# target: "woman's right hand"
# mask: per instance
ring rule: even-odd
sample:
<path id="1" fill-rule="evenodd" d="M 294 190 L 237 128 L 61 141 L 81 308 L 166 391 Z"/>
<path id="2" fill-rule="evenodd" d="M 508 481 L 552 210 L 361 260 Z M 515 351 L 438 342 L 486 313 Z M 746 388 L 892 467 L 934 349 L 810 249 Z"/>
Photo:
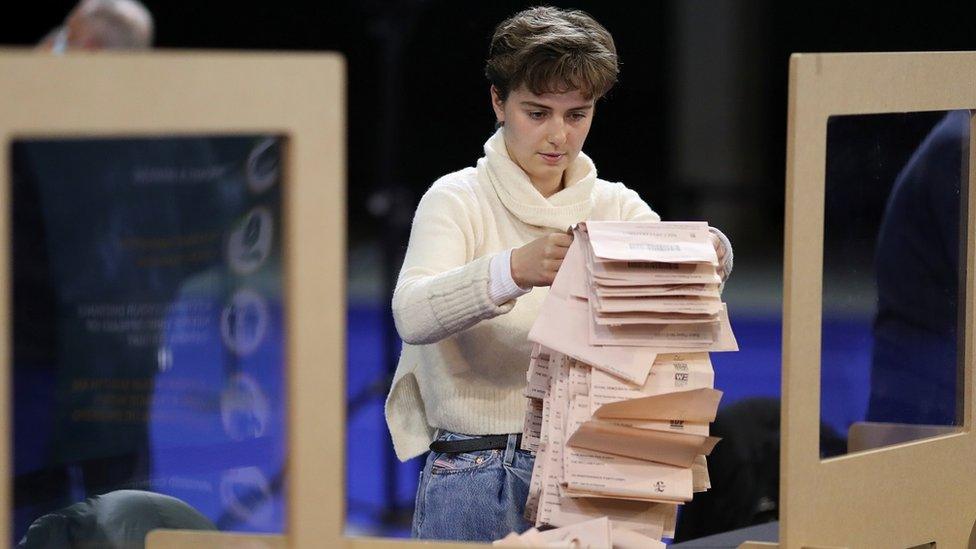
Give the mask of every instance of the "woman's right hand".
<path id="1" fill-rule="evenodd" d="M 512 251 L 511 258 L 511 273 L 514 281 L 519 287 L 526 289 L 537 286 L 550 286 L 573 240 L 572 232 L 564 233 L 552 233 L 534 240 L 523 246 Z"/>

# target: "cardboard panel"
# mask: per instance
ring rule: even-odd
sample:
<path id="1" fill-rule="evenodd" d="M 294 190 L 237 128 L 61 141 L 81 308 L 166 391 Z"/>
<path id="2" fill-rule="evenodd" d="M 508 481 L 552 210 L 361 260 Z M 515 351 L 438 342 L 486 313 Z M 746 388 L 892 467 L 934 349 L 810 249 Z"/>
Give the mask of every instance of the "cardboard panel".
<path id="1" fill-rule="evenodd" d="M 9 143 L 16 138 L 32 138 L 250 134 L 267 133 L 286 135 L 286 187 L 282 205 L 286 249 L 284 282 L 287 334 L 290 457 L 286 483 L 288 532 L 300 546 L 316 546 L 322 539 L 339 539 L 344 523 L 343 470 L 343 435 L 345 188 L 345 138 L 344 61 L 335 54 L 236 54 L 196 52 L 141 53 L 52 56 L 28 51 L 2 50 L 0 58 L 0 170 L 0 239 L 10 243 Z M 10 539 L 12 450 L 9 435 L 0 439 L 0 539 Z M 11 354 L 10 322 L 5 320 L 5 335 L 0 342 L 0 420 L 10 426 Z M 10 252 L 0 255 L 0 318 L 10 319 Z"/>
<path id="2" fill-rule="evenodd" d="M 976 108 L 976 89 L 971 78 L 976 72 L 976 53 L 892 53 L 884 54 L 797 54 L 791 58 L 788 120 L 784 309 L 780 543 L 784 547 L 830 546 L 847 547 L 911 547 L 935 541 L 941 547 L 966 547 L 976 518 L 976 493 L 970 489 L 976 479 L 976 470 L 971 464 L 976 455 L 972 396 L 975 308 L 974 202 L 972 192 L 964 197 L 963 209 L 968 225 L 965 261 L 967 299 L 964 360 L 962 428 L 953 433 L 822 461 L 819 457 L 821 313 L 824 218 L 824 191 L 827 118 L 833 115 L 971 109 Z M 973 181 L 973 164 L 971 156 L 969 180 Z"/>

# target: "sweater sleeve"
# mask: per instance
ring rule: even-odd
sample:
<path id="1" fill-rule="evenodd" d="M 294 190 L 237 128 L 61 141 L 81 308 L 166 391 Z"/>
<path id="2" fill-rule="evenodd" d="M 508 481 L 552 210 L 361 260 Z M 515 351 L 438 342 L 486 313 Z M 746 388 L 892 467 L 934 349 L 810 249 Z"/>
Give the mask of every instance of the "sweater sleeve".
<path id="1" fill-rule="evenodd" d="M 733 259 L 733 252 L 731 243 L 726 235 L 721 231 L 714 227 L 709 227 L 709 231 L 719 239 L 725 251 L 725 260 L 722 266 L 722 274 L 723 286 L 724 288 L 724 283 L 729 277 L 732 271 L 734 262 Z"/>
<path id="2" fill-rule="evenodd" d="M 517 285 L 514 280 L 511 273 L 511 255 L 515 248 L 511 248 L 494 255 L 490 262 L 489 296 L 494 303 L 499 305 L 526 294 L 530 292 L 532 288 L 526 289 L 522 288 Z"/>
<path id="3" fill-rule="evenodd" d="M 498 305 L 493 302 L 489 294 L 490 263 L 492 256 L 473 257 L 476 239 L 473 225 L 469 220 L 477 215 L 477 203 L 463 195 L 464 191 L 449 184 L 435 184 L 421 199 L 415 214 L 405 258 L 393 296 L 392 310 L 396 327 L 402 340 L 409 344 L 431 344 L 468 328 L 478 322 L 507 312 L 514 307 L 514 300 Z"/>
<path id="4" fill-rule="evenodd" d="M 621 194 L 620 203 L 620 219 L 624 221 L 634 221 L 657 222 L 661 220 L 660 216 L 650 208 L 650 206 L 639 196 L 637 192 L 628 188 L 624 187 Z"/>

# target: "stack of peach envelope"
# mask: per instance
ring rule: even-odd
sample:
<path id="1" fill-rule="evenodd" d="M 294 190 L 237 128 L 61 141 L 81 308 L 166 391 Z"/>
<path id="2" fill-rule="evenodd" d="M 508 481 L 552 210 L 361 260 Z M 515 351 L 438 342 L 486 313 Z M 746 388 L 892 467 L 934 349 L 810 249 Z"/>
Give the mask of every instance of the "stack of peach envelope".
<path id="1" fill-rule="evenodd" d="M 714 389 L 714 374 L 708 352 L 738 350 L 721 297 L 716 255 L 704 223 L 589 222 L 575 227 L 574 239 L 528 338 L 535 343 L 529 366 L 525 394 L 528 400 L 521 447 L 537 453 L 526 508 L 526 518 L 538 525 L 565 527 L 605 516 L 613 527 L 657 540 L 674 535 L 677 506 L 710 487 L 706 459 L 719 439 L 709 436 L 709 423 L 714 420 L 722 393 Z"/>
<path id="2" fill-rule="evenodd" d="M 635 384 L 643 384 L 658 353 L 733 351 L 738 349 L 731 329 L 725 304 L 721 302 L 718 260 L 705 223 L 590 222 L 574 227 L 574 238 L 529 335 L 529 340 L 572 357 Z"/>
<path id="3" fill-rule="evenodd" d="M 612 524 L 606 516 L 565 527 L 542 531 L 532 528 L 520 535 L 514 532 L 502 539 L 495 541 L 493 545 L 508 547 L 533 547 L 587 549 L 665 549 L 665 545 L 659 541 L 629 530 L 618 527 Z"/>

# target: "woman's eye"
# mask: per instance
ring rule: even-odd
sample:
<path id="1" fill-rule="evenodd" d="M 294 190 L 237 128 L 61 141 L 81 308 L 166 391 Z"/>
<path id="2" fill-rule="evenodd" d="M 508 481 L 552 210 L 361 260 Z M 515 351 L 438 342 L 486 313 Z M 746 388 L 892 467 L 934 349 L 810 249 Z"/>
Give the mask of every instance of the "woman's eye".
<path id="1" fill-rule="evenodd" d="M 531 119 L 537 119 L 535 120 L 541 119 L 545 117 L 545 113 L 541 111 L 530 111 L 528 114 Z"/>
<path id="2" fill-rule="evenodd" d="M 572 113 L 570 114 L 570 118 L 574 121 L 580 121 L 586 118 L 586 114 L 577 112 L 578 113 Z"/>

